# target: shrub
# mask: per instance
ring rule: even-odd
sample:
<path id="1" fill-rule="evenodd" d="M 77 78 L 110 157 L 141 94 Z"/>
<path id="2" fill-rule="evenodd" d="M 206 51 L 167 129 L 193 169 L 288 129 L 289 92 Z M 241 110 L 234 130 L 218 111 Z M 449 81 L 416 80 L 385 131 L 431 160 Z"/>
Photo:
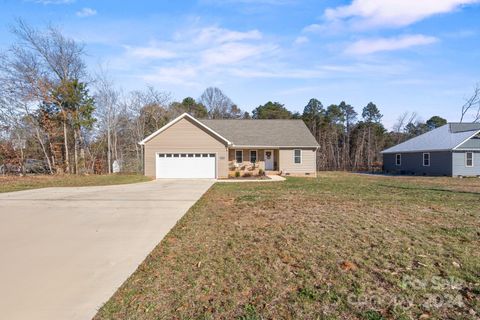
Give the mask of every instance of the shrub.
<path id="1" fill-rule="evenodd" d="M 243 177 L 250 177 L 253 175 L 251 173 L 247 172 L 243 174 Z"/>
<path id="2" fill-rule="evenodd" d="M 240 177 L 240 173 L 241 172 L 237 171 L 236 170 L 235 175 L 236 178 Z"/>
<path id="3" fill-rule="evenodd" d="M 265 174 L 265 173 L 263 169 L 259 169 L 258 174 L 260 176 L 266 175 Z"/>

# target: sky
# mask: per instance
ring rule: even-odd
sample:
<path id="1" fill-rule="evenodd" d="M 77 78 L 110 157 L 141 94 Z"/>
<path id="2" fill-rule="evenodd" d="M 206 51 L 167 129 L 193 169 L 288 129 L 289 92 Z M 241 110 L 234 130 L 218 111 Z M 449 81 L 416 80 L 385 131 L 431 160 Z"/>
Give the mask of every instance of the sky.
<path id="1" fill-rule="evenodd" d="M 317 98 L 326 106 L 346 101 L 359 111 L 372 100 L 384 115 L 383 122 L 390 129 L 402 112 L 416 112 L 423 121 L 436 114 L 450 121 L 458 121 L 462 105 L 480 79 L 480 0 L 352 0 L 344 1 L 324 0 L 194 0 L 169 1 L 59 0 L 0 0 L 0 51 L 5 50 L 15 41 L 9 30 L 17 17 L 40 29 L 50 23 L 58 27 L 68 36 L 84 44 L 87 53 L 86 60 L 92 75 L 103 67 L 118 86 L 127 91 L 141 89 L 148 85 L 170 93 L 173 99 L 180 100 L 187 96 L 198 98 L 206 87 L 218 86 L 243 110 L 249 111 L 268 101 L 279 101 L 290 110 L 301 112 L 310 98 Z"/>

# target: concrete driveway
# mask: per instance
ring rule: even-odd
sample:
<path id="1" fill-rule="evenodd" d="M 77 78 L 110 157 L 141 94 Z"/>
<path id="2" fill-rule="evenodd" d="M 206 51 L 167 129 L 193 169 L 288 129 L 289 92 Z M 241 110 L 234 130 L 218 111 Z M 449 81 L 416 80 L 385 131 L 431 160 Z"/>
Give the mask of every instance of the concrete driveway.
<path id="1" fill-rule="evenodd" d="M 184 214 L 215 181 L 209 180 L 159 180 L 145 183 L 115 186 L 71 188 L 51 188 L 0 194 L 0 318 L 5 319 L 91 319 L 98 309 L 135 270 L 144 259 Z"/>

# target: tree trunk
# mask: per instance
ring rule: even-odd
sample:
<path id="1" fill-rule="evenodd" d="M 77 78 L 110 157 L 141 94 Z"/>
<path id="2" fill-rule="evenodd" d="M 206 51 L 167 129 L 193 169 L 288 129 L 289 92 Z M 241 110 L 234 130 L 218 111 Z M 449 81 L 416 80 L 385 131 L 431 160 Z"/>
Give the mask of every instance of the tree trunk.
<path id="1" fill-rule="evenodd" d="M 110 125 L 108 122 L 107 127 L 107 170 L 108 174 L 111 174 L 112 172 L 112 167 L 111 169 L 112 161 L 111 156 L 112 152 L 111 143 L 111 134 Z"/>
<path id="2" fill-rule="evenodd" d="M 73 131 L 74 135 L 74 173 L 78 175 L 78 142 L 77 131 L 74 127 Z"/>
<path id="3" fill-rule="evenodd" d="M 50 174 L 52 174 L 53 173 L 52 166 L 50 159 L 48 155 L 44 144 L 40 136 L 39 130 L 37 126 L 35 129 L 36 130 L 36 134 L 37 140 L 38 140 L 44 155 L 47 162 L 47 163 L 49 170 Z"/>
<path id="4" fill-rule="evenodd" d="M 66 173 L 70 173 L 69 156 L 68 140 L 67 123 L 67 119 L 65 114 L 64 116 L 63 126 L 64 144 L 64 153 L 65 151 L 64 159 L 65 171 Z"/>

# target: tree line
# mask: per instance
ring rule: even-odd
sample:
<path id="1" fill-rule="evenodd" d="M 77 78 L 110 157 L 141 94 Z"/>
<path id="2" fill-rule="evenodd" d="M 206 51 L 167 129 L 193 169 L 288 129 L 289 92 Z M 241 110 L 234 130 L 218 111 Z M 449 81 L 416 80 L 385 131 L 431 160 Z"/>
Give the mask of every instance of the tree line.
<path id="1" fill-rule="evenodd" d="M 289 111 L 282 103 L 270 101 L 253 109 L 251 113 L 242 110 L 219 88 L 209 87 L 197 98 L 187 97 L 180 101 L 173 101 L 169 93 L 152 87 L 126 92 L 118 88 L 104 69 L 94 74 L 89 74 L 85 62 L 85 49 L 83 45 L 65 36 L 57 29 L 50 26 L 42 30 L 34 28 L 19 19 L 11 31 L 18 40 L 0 55 L 0 165 L 26 170 L 25 163 L 32 159 L 43 164 L 46 172 L 53 173 L 79 174 L 88 173 L 110 173 L 119 169 L 124 172 L 143 172 L 143 152 L 138 142 L 184 112 L 188 113 L 197 118 L 222 119 L 302 119 L 319 144 L 317 168 L 321 170 L 373 170 L 381 166 L 380 150 L 447 123 L 445 119 L 435 116 L 425 122 L 419 121 L 416 114 L 405 113 L 400 116 L 392 131 L 387 131 L 382 122 L 382 115 L 379 107 L 371 102 L 357 112 L 353 106 L 344 101 L 324 107 L 319 99 L 313 98 L 306 103 L 302 113 Z M 466 112 L 475 108 L 476 97 L 461 110 Z"/>

